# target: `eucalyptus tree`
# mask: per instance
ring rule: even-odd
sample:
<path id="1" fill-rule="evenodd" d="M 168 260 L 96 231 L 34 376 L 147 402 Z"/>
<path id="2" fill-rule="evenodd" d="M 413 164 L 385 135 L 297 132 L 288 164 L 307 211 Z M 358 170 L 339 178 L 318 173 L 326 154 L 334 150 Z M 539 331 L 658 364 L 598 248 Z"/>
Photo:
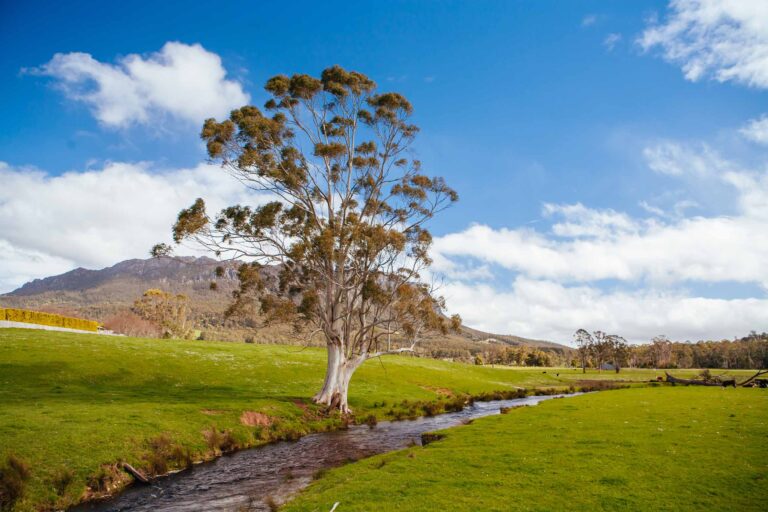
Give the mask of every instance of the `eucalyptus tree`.
<path id="1" fill-rule="evenodd" d="M 144 292 L 141 297 L 135 300 L 132 307 L 132 311 L 139 316 L 155 324 L 161 330 L 163 338 L 185 338 L 189 337 L 191 330 L 187 323 L 188 305 L 188 299 L 186 295 L 180 294 L 174 294 L 157 289 L 149 289 Z"/>
<path id="2" fill-rule="evenodd" d="M 583 373 L 586 373 L 586 367 L 593 349 L 594 340 L 591 334 L 585 329 L 581 328 L 576 331 L 574 335 L 574 339 L 577 346 L 577 350 L 580 360 Z"/>
<path id="3" fill-rule="evenodd" d="M 598 371 L 602 371 L 603 363 L 609 358 L 611 351 L 610 335 L 603 331 L 598 330 L 593 332 L 594 341 L 592 345 L 592 355 L 594 359 L 595 365 Z"/>
<path id="4" fill-rule="evenodd" d="M 410 149 L 419 129 L 410 120 L 414 108 L 403 95 L 392 92 L 378 93 L 375 82 L 363 74 L 335 66 L 324 70 L 319 78 L 303 74 L 274 76 L 264 86 L 270 97 L 263 110 L 251 105 L 232 111 L 227 120 L 206 119 L 201 133 L 210 158 L 249 189 L 267 192 L 275 199 L 261 205 L 235 205 L 209 215 L 203 198 L 181 211 L 173 228 L 174 242 L 194 241 L 213 251 L 221 260 L 239 260 L 240 285 L 230 312 L 255 299 L 269 320 L 303 323 L 309 331 L 323 336 L 327 349 L 327 370 L 322 388 L 314 397 L 315 402 L 349 413 L 347 395 L 351 376 L 365 360 L 388 353 L 411 351 L 424 333 L 457 328 L 461 319 L 443 317 L 444 303 L 422 275 L 431 262 L 428 252 L 433 239 L 424 224 L 459 198 L 442 178 L 425 175 Z M 262 265 L 280 265 L 280 294 L 268 294 L 258 273 Z M 407 340 L 406 345 L 391 349 L 385 342 L 392 334 Z M 169 254 L 171 247 L 161 244 L 152 249 L 155 256 Z"/>
<path id="5" fill-rule="evenodd" d="M 608 336 L 606 340 L 608 344 L 609 349 L 615 372 L 619 373 L 626 360 L 629 358 L 630 348 L 625 338 L 618 335 L 613 334 Z"/>

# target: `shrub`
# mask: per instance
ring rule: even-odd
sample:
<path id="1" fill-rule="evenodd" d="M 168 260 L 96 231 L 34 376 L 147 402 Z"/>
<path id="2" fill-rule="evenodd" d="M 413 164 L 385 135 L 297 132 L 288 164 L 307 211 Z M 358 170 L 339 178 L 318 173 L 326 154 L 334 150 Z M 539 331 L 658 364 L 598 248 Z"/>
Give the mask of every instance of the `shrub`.
<path id="1" fill-rule="evenodd" d="M 72 482 L 74 478 L 74 473 L 71 469 L 65 468 L 60 468 L 54 475 L 52 480 L 52 484 L 58 496 L 63 496 L 66 492 L 67 489 Z"/>
<path id="2" fill-rule="evenodd" d="M 369 428 L 373 429 L 377 424 L 377 419 L 375 415 L 371 414 L 370 414 L 364 419 L 364 423 L 369 426 Z"/>
<path id="3" fill-rule="evenodd" d="M 427 402 L 422 405 L 422 409 L 425 415 L 429 417 L 434 416 L 443 412 L 444 412 L 444 408 L 443 404 L 439 403 L 431 402 Z"/>
<path id="4" fill-rule="evenodd" d="M 168 467 L 166 458 L 164 454 L 157 452 L 151 452 L 144 457 L 146 463 L 147 471 L 152 475 L 160 475 L 164 474 L 168 471 Z"/>
<path id="5" fill-rule="evenodd" d="M 439 441 L 445 438 L 445 434 L 436 433 L 430 432 L 426 432 L 421 434 L 421 442 L 423 447 L 433 442 Z"/>
<path id="6" fill-rule="evenodd" d="M 458 412 L 464 409 L 464 408 L 468 403 L 468 397 L 461 395 L 450 399 L 445 402 L 444 407 L 445 412 Z"/>
<path id="7" fill-rule="evenodd" d="M 179 445 L 174 445 L 171 450 L 170 455 L 170 459 L 175 462 L 176 465 L 181 468 L 190 468 L 193 464 L 193 458 L 190 450 Z"/>
<path id="8" fill-rule="evenodd" d="M 143 457 L 145 461 L 147 470 L 151 475 L 159 475 L 167 473 L 170 468 L 188 468 L 192 466 L 193 462 L 192 454 L 189 449 L 173 442 L 167 434 L 162 434 L 147 441 L 148 452 Z M 215 439 L 219 444 L 222 439 Z"/>
<path id="9" fill-rule="evenodd" d="M 109 491 L 111 484 L 117 480 L 120 472 L 115 465 L 102 465 L 96 473 L 88 477 L 87 482 L 87 486 L 93 491 L 100 493 Z"/>
<path id="10" fill-rule="evenodd" d="M 11 510 L 16 502 L 22 497 L 26 482 L 29 478 L 30 474 L 29 468 L 27 464 L 16 456 L 12 454 L 7 457 L 6 463 L 0 467 L 0 510 Z"/>
<path id="11" fill-rule="evenodd" d="M 104 327 L 115 332 L 129 336 L 144 337 L 159 337 L 161 332 L 158 326 L 151 322 L 140 317 L 134 313 L 129 311 L 123 311 L 111 316 L 104 321 Z"/>
<path id="12" fill-rule="evenodd" d="M 203 434 L 207 445 L 210 450 L 214 452 L 218 450 L 221 443 L 222 438 L 221 434 L 216 427 L 212 426 L 207 430 L 204 431 Z"/>
<path id="13" fill-rule="evenodd" d="M 216 427 L 212 426 L 209 429 L 203 432 L 207 445 L 211 451 L 216 452 L 227 453 L 238 449 L 240 445 L 235 438 L 231 430 L 227 430 L 219 431 Z"/>
<path id="14" fill-rule="evenodd" d="M 0 310 L 0 320 L 35 324 L 96 332 L 98 329 L 98 322 L 84 319 L 64 316 L 58 314 L 18 309 L 6 308 Z"/>

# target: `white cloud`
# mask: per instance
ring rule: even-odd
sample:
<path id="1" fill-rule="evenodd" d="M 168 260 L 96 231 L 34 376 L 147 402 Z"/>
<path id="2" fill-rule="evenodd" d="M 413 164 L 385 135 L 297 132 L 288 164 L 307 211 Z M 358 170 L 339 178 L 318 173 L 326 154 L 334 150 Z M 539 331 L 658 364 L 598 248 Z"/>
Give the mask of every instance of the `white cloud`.
<path id="1" fill-rule="evenodd" d="M 582 28 L 583 27 L 588 27 L 594 25 L 597 21 L 597 15 L 593 14 L 589 14 L 589 15 L 584 16 L 581 21 Z"/>
<path id="2" fill-rule="evenodd" d="M 249 191 L 219 167 L 203 164 L 187 169 L 157 170 L 149 164 L 108 163 L 103 168 L 54 176 L 38 170 L 16 169 L 0 162 L 0 219 L 0 251 L 3 260 L 0 266 L 0 291 L 7 291 L 32 278 L 54 275 L 78 266 L 100 268 L 128 258 L 146 258 L 153 243 L 169 240 L 171 227 L 180 209 L 188 206 L 198 197 L 205 197 L 209 212 L 215 213 L 224 206 L 237 203 L 257 204 L 263 197 Z"/>
<path id="3" fill-rule="evenodd" d="M 554 234 L 561 237 L 601 237 L 605 238 L 623 234 L 636 233 L 640 227 L 627 215 L 610 209 L 604 210 L 596 210 L 588 208 L 580 203 L 564 205 L 546 203 L 543 207 L 543 214 L 548 217 L 561 215 L 566 221 L 555 223 L 552 228 Z"/>
<path id="4" fill-rule="evenodd" d="M 500 291 L 487 284 L 450 282 L 441 289 L 451 312 L 459 312 L 466 324 L 488 332 L 506 333 L 566 343 L 572 342 L 572 336 L 577 328 L 598 329 L 623 335 L 633 342 L 648 342 L 654 335 L 665 334 L 675 340 L 728 339 L 765 326 L 768 321 L 768 299 L 751 298 L 726 300 L 688 296 L 681 292 L 648 291 L 625 292 L 605 292 L 590 286 L 565 286 L 557 282 L 518 277 L 507 291 Z"/>
<path id="5" fill-rule="evenodd" d="M 743 169 L 705 145 L 694 146 L 666 142 L 645 151 L 649 165 L 654 171 L 703 184 L 735 211 L 732 215 L 687 216 L 688 209 L 700 206 L 690 199 L 678 199 L 665 210 L 642 201 L 640 206 L 653 215 L 639 218 L 610 209 L 594 209 L 581 204 L 544 204 L 542 216 L 553 219 L 550 230 L 493 228 L 480 224 L 434 239 L 435 271 L 451 268 L 457 258 L 465 269 L 482 267 L 497 275 L 516 273 L 511 287 L 448 276 L 442 291 L 452 312 L 459 312 L 468 324 L 485 330 L 567 342 L 577 328 L 613 330 L 635 341 L 645 341 L 662 332 L 676 339 L 726 338 L 768 325 L 768 212 L 768 172 Z M 721 284 L 747 290 L 764 289 L 752 298 L 729 299 L 701 297 L 688 290 L 702 285 L 716 290 Z"/>
<path id="6" fill-rule="evenodd" d="M 696 217 L 669 223 L 648 220 L 635 222 L 636 232 L 612 231 L 604 235 L 559 240 L 525 229 L 494 229 L 478 223 L 463 231 L 435 239 L 434 249 L 442 258 L 469 257 L 539 279 L 549 279 L 561 282 L 590 282 L 613 279 L 635 283 L 649 282 L 659 285 L 669 285 L 685 281 L 756 283 L 768 288 L 768 223 L 763 219 L 744 217 Z M 594 226 L 586 224 L 583 232 L 594 232 Z"/>
<path id="7" fill-rule="evenodd" d="M 687 210 L 699 208 L 702 206 L 697 201 L 689 199 L 685 199 L 674 202 L 667 211 L 658 206 L 655 206 L 646 201 L 641 201 L 637 204 L 645 211 L 656 217 L 661 217 L 669 219 L 679 219 L 685 216 Z"/>
<path id="8" fill-rule="evenodd" d="M 739 194 L 738 199 L 738 206 L 744 214 L 763 223 L 763 225 L 756 228 L 762 232 L 755 233 L 757 240 L 768 231 L 768 172 L 749 172 L 745 171 L 739 172 L 733 171 L 724 174 L 723 180 L 731 185 L 738 190 Z"/>
<path id="9" fill-rule="evenodd" d="M 6 240 L 0 238 L 0 258 L 2 265 L 0 269 L 0 293 L 15 289 L 20 284 L 37 278 L 60 274 L 73 268 L 73 263 L 69 260 L 34 250 L 29 250 L 13 246 Z"/>
<path id="10" fill-rule="evenodd" d="M 758 88 L 768 88 L 768 3 L 764 0 L 672 0 L 669 5 L 669 13 L 662 23 L 653 22 L 644 32 L 638 42 L 645 50 L 660 48 L 665 59 L 680 65 L 686 78 L 692 81 L 709 78 L 722 82 L 730 81 Z"/>
<path id="11" fill-rule="evenodd" d="M 603 41 L 603 45 L 606 47 L 609 52 L 613 50 L 616 46 L 622 39 L 622 35 L 619 33 L 609 33 Z"/>
<path id="12" fill-rule="evenodd" d="M 137 124 L 148 125 L 168 117 L 197 124 L 209 117 L 221 117 L 227 115 L 230 110 L 248 103 L 250 98 L 239 82 L 226 78 L 226 72 L 218 55 L 206 50 L 199 44 L 189 45 L 177 42 L 168 42 L 157 52 L 144 57 L 134 54 L 118 59 L 116 64 L 99 62 L 89 54 L 76 52 L 56 55 L 50 61 L 32 72 L 54 77 L 68 98 L 85 103 L 90 107 L 95 118 L 105 126 L 121 128 Z"/>
<path id="13" fill-rule="evenodd" d="M 657 173 L 673 176 L 679 176 L 686 174 L 701 177 L 709 176 L 729 170 L 734 166 L 724 159 L 714 150 L 705 144 L 700 144 L 696 148 L 672 141 L 665 141 L 653 146 L 648 147 L 643 150 L 643 154 L 650 169 Z"/>
<path id="14" fill-rule="evenodd" d="M 749 121 L 744 127 L 739 130 L 739 133 L 747 139 L 759 144 L 768 145 L 768 115 L 762 115 L 761 117 Z"/>
<path id="15" fill-rule="evenodd" d="M 638 204 L 642 209 L 651 214 L 656 216 L 663 217 L 667 215 L 665 211 L 661 208 L 653 205 L 646 201 L 640 201 Z"/>

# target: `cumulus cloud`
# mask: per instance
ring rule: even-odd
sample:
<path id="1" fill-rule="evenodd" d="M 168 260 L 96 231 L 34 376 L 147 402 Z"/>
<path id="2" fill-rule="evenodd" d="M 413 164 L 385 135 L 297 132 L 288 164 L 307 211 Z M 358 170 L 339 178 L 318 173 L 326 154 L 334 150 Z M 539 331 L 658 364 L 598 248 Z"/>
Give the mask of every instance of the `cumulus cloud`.
<path id="1" fill-rule="evenodd" d="M 34 250 L 30 250 L 13 246 L 6 240 L 0 238 L 0 258 L 2 262 L 0 269 L 0 293 L 11 291 L 23 283 L 33 279 L 62 273 L 72 269 L 73 265 L 70 260 Z"/>
<path id="2" fill-rule="evenodd" d="M 583 225 L 583 231 L 592 235 L 559 240 L 535 231 L 520 229 L 494 229 L 478 223 L 463 231 L 437 238 L 434 248 L 443 258 L 469 257 L 533 277 L 567 283 L 611 280 L 668 285 L 684 281 L 757 283 L 768 289 L 768 223 L 762 218 L 695 217 L 668 224 L 652 220 L 635 221 L 634 232 L 611 231 L 604 235 L 594 235 L 602 227 L 589 224 Z"/>
<path id="3" fill-rule="evenodd" d="M 197 197 L 204 196 L 211 213 L 234 203 L 258 204 L 264 199 L 259 194 L 249 191 L 218 167 L 204 164 L 188 169 L 157 169 L 148 163 L 109 163 L 98 169 L 53 176 L 39 170 L 15 168 L 0 162 L 0 219 L 0 251 L 3 261 L 0 271 L 0 291 L 8 291 L 30 279 L 58 274 L 76 267 L 101 268 L 128 258 L 145 258 L 152 244 L 170 239 L 170 229 L 180 209 L 189 206 Z"/>
<path id="4" fill-rule="evenodd" d="M 743 127 L 738 131 L 742 136 L 751 141 L 763 145 L 768 145 L 768 116 L 762 115 L 761 117 L 751 120 Z"/>
<path id="5" fill-rule="evenodd" d="M 672 0 L 669 5 L 669 13 L 662 22 L 652 22 L 639 39 L 639 44 L 646 50 L 658 48 L 665 59 L 681 66 L 685 77 L 693 82 L 707 77 L 722 82 L 730 81 L 758 88 L 768 88 L 768 2 L 761 0 Z"/>
<path id="6" fill-rule="evenodd" d="M 189 45 L 177 42 L 167 42 L 159 52 L 145 56 L 131 54 L 117 60 L 115 64 L 100 62 L 87 53 L 58 53 L 46 64 L 33 70 L 34 73 L 53 77 L 69 99 L 87 104 L 96 119 L 104 126 L 122 128 L 133 125 L 147 125 L 168 117 L 197 124 L 206 118 L 226 116 L 231 109 L 247 104 L 250 98 L 239 82 L 226 78 L 226 71 L 219 56 L 206 50 L 199 44 Z"/>
<path id="7" fill-rule="evenodd" d="M 634 342 L 648 342 L 654 335 L 665 334 L 675 340 L 730 339 L 737 334 L 746 334 L 749 330 L 765 326 L 768 319 L 768 299 L 760 298 L 733 299 L 729 300 L 688 296 L 684 293 L 653 290 L 606 292 L 591 286 L 566 286 L 555 281 L 517 277 L 509 288 L 502 291 L 483 283 L 448 282 L 441 291 L 446 299 L 451 312 L 459 312 L 466 324 L 488 332 L 506 333 L 567 343 L 571 342 L 574 331 L 579 328 L 598 329 L 621 334 Z"/>
<path id="8" fill-rule="evenodd" d="M 680 179 L 692 179 L 716 188 L 720 197 L 734 196 L 734 215 L 685 216 L 687 210 L 698 205 L 690 200 L 677 200 L 668 212 L 645 202 L 640 205 L 652 215 L 638 218 L 612 209 L 590 208 L 582 204 L 544 204 L 541 216 L 552 221 L 549 230 L 494 228 L 478 223 L 462 231 L 439 237 L 434 241 L 435 271 L 440 272 L 445 266 L 450 270 L 443 291 L 452 312 L 459 312 L 468 324 L 490 331 L 567 341 L 578 327 L 615 331 L 634 341 L 646 341 L 654 335 L 663 333 L 677 339 L 693 339 L 729 337 L 768 325 L 768 296 L 722 299 L 696 296 L 689 288 L 723 285 L 768 290 L 768 172 L 741 168 L 707 146 L 666 142 L 645 151 L 650 169 Z M 496 275 L 514 275 L 511 287 L 454 277 L 459 270 L 481 268 Z"/>

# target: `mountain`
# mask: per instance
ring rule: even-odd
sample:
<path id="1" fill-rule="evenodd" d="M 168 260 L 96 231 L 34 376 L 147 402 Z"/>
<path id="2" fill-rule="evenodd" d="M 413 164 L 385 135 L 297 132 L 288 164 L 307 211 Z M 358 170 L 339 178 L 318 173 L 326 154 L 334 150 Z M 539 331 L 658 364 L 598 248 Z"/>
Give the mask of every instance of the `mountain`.
<path id="1" fill-rule="evenodd" d="M 24 297 L 57 292 L 84 292 L 116 282 L 131 281 L 142 283 L 154 283 L 179 287 L 207 287 L 214 276 L 215 268 L 221 263 L 209 258 L 180 257 L 182 258 L 148 259 L 130 259 L 100 270 L 78 268 L 60 275 L 34 280 L 5 295 L 5 297 Z M 225 271 L 224 280 L 236 282 L 234 267 L 230 265 Z"/>
<path id="2" fill-rule="evenodd" d="M 297 336 L 287 327 L 260 327 L 259 319 L 225 320 L 223 313 L 230 302 L 231 294 L 237 287 L 236 263 L 220 263 L 210 258 L 181 257 L 157 259 L 130 259 L 100 270 L 78 268 L 60 275 L 34 280 L 7 294 L 0 296 L 0 306 L 47 310 L 78 315 L 103 322 L 112 316 L 129 310 L 133 302 L 147 289 L 154 288 L 187 295 L 190 300 L 190 316 L 208 339 L 239 340 L 251 338 L 260 342 L 298 342 Z M 487 351 L 491 345 L 530 347 L 567 356 L 572 349 L 550 341 L 529 339 L 511 335 L 500 335 L 463 327 L 460 333 L 430 340 L 427 344 L 435 354 L 445 357 L 455 357 L 459 354 Z M 277 290 L 277 267 L 264 267 L 262 277 L 269 289 Z M 225 269 L 222 277 L 216 277 L 214 273 L 219 265 Z M 211 288 L 212 281 L 216 281 L 216 289 Z"/>

